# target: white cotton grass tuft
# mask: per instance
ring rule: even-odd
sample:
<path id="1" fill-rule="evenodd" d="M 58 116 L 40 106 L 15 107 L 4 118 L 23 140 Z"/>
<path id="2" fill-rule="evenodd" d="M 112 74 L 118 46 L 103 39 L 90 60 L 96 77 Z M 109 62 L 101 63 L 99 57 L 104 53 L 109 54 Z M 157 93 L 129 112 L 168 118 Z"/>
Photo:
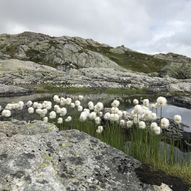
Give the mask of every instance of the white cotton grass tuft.
<path id="1" fill-rule="evenodd" d="M 88 107 L 90 110 L 94 110 L 94 103 L 91 101 L 88 102 Z"/>
<path id="2" fill-rule="evenodd" d="M 58 95 L 54 95 L 53 98 L 54 102 L 59 103 L 60 103 L 61 100 L 60 99 Z"/>
<path id="3" fill-rule="evenodd" d="M 97 116 L 95 119 L 95 122 L 98 126 L 101 122 L 101 118 Z"/>
<path id="4" fill-rule="evenodd" d="M 34 112 L 34 108 L 33 107 L 29 107 L 28 109 L 28 113 L 31 114 L 35 113 Z"/>
<path id="5" fill-rule="evenodd" d="M 138 99 L 134 99 L 133 102 L 134 105 L 138 105 L 139 103 Z"/>
<path id="6" fill-rule="evenodd" d="M 81 105 L 81 102 L 78 100 L 75 101 L 75 106 L 77 106 L 77 107 Z"/>
<path id="7" fill-rule="evenodd" d="M 146 125 L 144 121 L 141 121 L 138 123 L 138 127 L 141 129 L 145 129 L 146 127 Z"/>
<path id="8" fill-rule="evenodd" d="M 80 121 L 86 121 L 88 116 L 87 112 L 83 111 L 80 115 Z"/>
<path id="9" fill-rule="evenodd" d="M 100 133 L 99 134 L 103 132 L 103 126 L 98 126 L 97 131 L 96 129 L 96 133 Z"/>
<path id="10" fill-rule="evenodd" d="M 164 129 L 168 128 L 170 124 L 168 119 L 166 118 L 162 118 L 160 122 L 160 127 Z"/>
<path id="11" fill-rule="evenodd" d="M 150 129 L 153 130 L 155 130 L 153 129 L 159 125 L 155 122 L 152 122 L 150 126 Z"/>
<path id="12" fill-rule="evenodd" d="M 59 117 L 57 120 L 58 125 L 59 124 L 62 124 L 63 122 L 63 118 Z"/>
<path id="13" fill-rule="evenodd" d="M 61 108 L 59 113 L 61 117 L 65 116 L 67 114 L 67 110 L 64 106 L 63 108 Z"/>
<path id="14" fill-rule="evenodd" d="M 92 120 L 94 120 L 97 116 L 96 112 L 91 112 L 89 115 L 89 119 Z"/>
<path id="15" fill-rule="evenodd" d="M 111 104 L 112 107 L 119 107 L 120 103 L 118 100 L 114 100 Z"/>
<path id="16" fill-rule="evenodd" d="M 72 117 L 70 116 L 68 116 L 65 120 L 65 122 L 69 122 L 72 121 Z"/>
<path id="17" fill-rule="evenodd" d="M 154 127 L 153 130 L 156 135 L 160 135 L 162 132 L 162 130 L 158 125 Z"/>
<path id="18" fill-rule="evenodd" d="M 111 114 L 108 112 L 107 111 L 104 115 L 104 119 L 106 120 L 110 120 L 110 118 Z"/>
<path id="19" fill-rule="evenodd" d="M 79 95 L 78 98 L 81 102 L 84 98 L 84 96 L 83 95 Z"/>
<path id="20" fill-rule="evenodd" d="M 27 107 L 31 107 L 33 103 L 30 99 L 29 101 L 27 101 L 26 105 Z"/>
<path id="21" fill-rule="evenodd" d="M 174 120 L 176 124 L 180 124 L 182 121 L 182 117 L 179 115 L 174 115 Z"/>
<path id="22" fill-rule="evenodd" d="M 127 128 L 131 128 L 133 125 L 133 121 L 129 120 L 126 122 Z"/>
<path id="23" fill-rule="evenodd" d="M 126 124 L 125 120 L 121 119 L 119 124 L 120 124 L 121 127 L 124 127 Z"/>
<path id="24" fill-rule="evenodd" d="M 152 122 L 150 126 L 150 128 L 156 135 L 160 135 L 162 133 L 162 129 L 160 128 L 156 122 Z"/>
<path id="25" fill-rule="evenodd" d="M 51 119 L 55 119 L 56 117 L 57 116 L 55 111 L 51 111 L 49 114 L 49 118 Z"/>
<path id="26" fill-rule="evenodd" d="M 1 114 L 2 114 L 3 117 L 10 117 L 11 115 L 11 111 L 7 109 L 4 109 Z"/>
<path id="27" fill-rule="evenodd" d="M 145 107 L 149 107 L 149 99 L 143 99 L 143 104 Z"/>
<path id="28" fill-rule="evenodd" d="M 102 102 L 99 102 L 95 105 L 94 110 L 95 112 L 99 112 L 103 110 L 104 106 Z"/>
<path id="29" fill-rule="evenodd" d="M 77 108 L 78 112 L 84 111 L 83 110 L 83 108 L 80 104 Z"/>
<path id="30" fill-rule="evenodd" d="M 72 98 L 68 97 L 67 99 L 66 97 L 66 104 L 69 105 L 72 103 Z"/>
<path id="31" fill-rule="evenodd" d="M 161 96 L 157 98 L 157 105 L 160 107 L 164 107 L 167 103 L 167 99 L 164 97 Z"/>
<path id="32" fill-rule="evenodd" d="M 143 109 L 141 105 L 138 105 L 134 106 L 134 113 L 138 114 L 142 114 L 143 113 Z"/>
<path id="33" fill-rule="evenodd" d="M 75 108 L 75 103 L 71 103 L 70 106 L 71 108 Z"/>
<path id="34" fill-rule="evenodd" d="M 116 122 L 119 121 L 119 115 L 117 114 L 113 114 L 113 112 L 110 116 L 110 121 Z"/>
<path id="35" fill-rule="evenodd" d="M 48 117 L 44 117 L 43 120 L 46 124 L 48 121 Z"/>

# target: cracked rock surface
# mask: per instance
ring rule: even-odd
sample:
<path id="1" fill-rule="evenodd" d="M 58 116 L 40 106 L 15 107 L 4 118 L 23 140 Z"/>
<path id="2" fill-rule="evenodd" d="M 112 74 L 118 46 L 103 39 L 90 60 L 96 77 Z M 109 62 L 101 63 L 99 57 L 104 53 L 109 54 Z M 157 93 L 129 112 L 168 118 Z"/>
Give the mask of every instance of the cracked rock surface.
<path id="1" fill-rule="evenodd" d="M 142 164 L 133 158 L 126 155 L 122 152 L 107 145 L 99 140 L 77 130 L 58 131 L 58 129 L 52 124 L 45 123 L 38 121 L 28 124 L 25 122 L 14 121 L 16 122 L 0 122 L 0 190 L 27 191 L 37 191 L 41 190 L 46 191 L 61 191 L 65 190 L 70 191 L 75 191 L 116 190 L 125 191 L 129 190 L 134 191 L 138 191 L 147 190 L 145 191 L 156 190 L 154 186 L 142 183 L 137 177 L 134 169 L 138 167 Z"/>

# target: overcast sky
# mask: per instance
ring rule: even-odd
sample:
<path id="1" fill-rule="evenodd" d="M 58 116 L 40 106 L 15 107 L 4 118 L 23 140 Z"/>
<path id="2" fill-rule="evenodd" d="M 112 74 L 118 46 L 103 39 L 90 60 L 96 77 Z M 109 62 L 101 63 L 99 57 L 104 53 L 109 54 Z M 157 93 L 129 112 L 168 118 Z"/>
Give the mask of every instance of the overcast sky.
<path id="1" fill-rule="evenodd" d="M 191 56 L 191 0 L 0 0 L 0 33 L 19 33 L 25 31 L 31 31 L 44 33 L 55 36 L 61 36 L 65 35 L 70 36 L 78 36 L 86 38 L 91 38 L 100 42 L 109 44 L 113 46 L 125 45 L 127 47 L 135 50 L 149 53 L 164 52 L 174 52 Z"/>

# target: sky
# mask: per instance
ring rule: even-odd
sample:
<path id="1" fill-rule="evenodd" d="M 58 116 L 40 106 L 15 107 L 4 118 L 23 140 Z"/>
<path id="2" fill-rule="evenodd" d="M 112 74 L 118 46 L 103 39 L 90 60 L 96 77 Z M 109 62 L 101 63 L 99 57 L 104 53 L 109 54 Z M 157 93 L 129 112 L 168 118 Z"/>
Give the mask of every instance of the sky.
<path id="1" fill-rule="evenodd" d="M 53 36 L 76 36 L 93 39 L 99 42 L 108 44 L 112 46 L 117 46 L 124 45 L 129 48 L 134 50 L 152 54 L 161 52 L 162 53 L 174 52 L 180 54 L 186 55 L 191 57 L 191 0 L 0 0 L 0 33 L 5 33 L 16 34 L 25 31 L 30 31 L 44 33 Z"/>

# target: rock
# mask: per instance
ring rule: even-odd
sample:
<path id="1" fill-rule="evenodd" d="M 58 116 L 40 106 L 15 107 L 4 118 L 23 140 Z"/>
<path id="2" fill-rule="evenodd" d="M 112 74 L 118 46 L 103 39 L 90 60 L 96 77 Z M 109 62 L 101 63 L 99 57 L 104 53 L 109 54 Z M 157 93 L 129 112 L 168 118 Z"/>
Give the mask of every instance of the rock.
<path id="1" fill-rule="evenodd" d="M 137 191 L 141 190 L 150 191 L 154 190 L 153 186 L 140 182 L 135 173 L 135 169 L 140 166 L 140 162 L 109 146 L 103 143 L 99 140 L 77 130 L 70 130 L 58 132 L 56 127 L 51 124 L 47 124 L 37 121 L 32 124 L 28 124 L 21 122 L 1 122 L 0 127 L 0 182 L 0 190 L 24 191 L 25 190 L 30 191 L 45 190 L 43 191 L 81 190 L 85 191 L 102 190 Z"/>
<path id="2" fill-rule="evenodd" d="M 0 96 L 6 96 L 25 95 L 30 93 L 30 91 L 24 88 L 16 86 L 10 85 L 0 84 Z"/>
<path id="3" fill-rule="evenodd" d="M 179 79 L 190 79 L 191 77 L 191 58 L 185 56 L 172 53 L 167 53 L 169 54 L 158 54 L 153 56 L 156 58 L 158 58 L 163 60 L 168 61 L 169 64 L 162 68 L 160 72 L 160 76 L 165 77 L 163 76 L 168 76 L 173 77 Z"/>

